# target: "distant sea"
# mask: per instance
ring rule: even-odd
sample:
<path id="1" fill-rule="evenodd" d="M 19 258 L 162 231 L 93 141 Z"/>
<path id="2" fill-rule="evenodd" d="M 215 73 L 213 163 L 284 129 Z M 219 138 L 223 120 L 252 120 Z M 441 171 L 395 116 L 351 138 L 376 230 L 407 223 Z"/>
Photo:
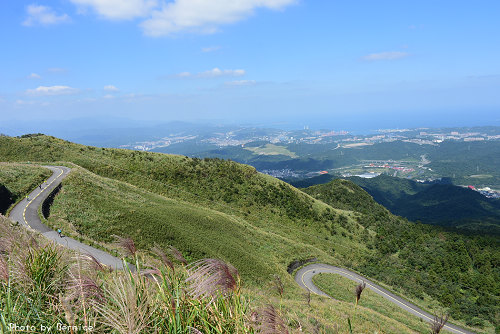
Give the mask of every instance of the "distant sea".
<path id="1" fill-rule="evenodd" d="M 368 134 L 376 132 L 379 129 L 393 129 L 416 128 L 426 127 L 429 128 L 465 127 L 486 126 L 500 126 L 500 110 L 493 111 L 466 111 L 456 112 L 444 111 L 434 113 L 430 112 L 378 113 L 342 115 L 336 116 L 322 116 L 296 117 L 284 121 L 270 122 L 268 126 L 287 130 L 308 128 L 311 129 L 329 129 L 339 131 L 344 130 L 354 134 Z"/>

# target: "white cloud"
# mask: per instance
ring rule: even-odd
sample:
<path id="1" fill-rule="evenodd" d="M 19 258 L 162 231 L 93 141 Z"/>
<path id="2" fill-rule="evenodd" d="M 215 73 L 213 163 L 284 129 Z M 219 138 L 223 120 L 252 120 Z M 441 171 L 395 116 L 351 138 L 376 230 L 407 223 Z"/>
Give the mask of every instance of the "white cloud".
<path id="1" fill-rule="evenodd" d="M 404 58 L 409 56 L 410 54 L 405 52 L 393 51 L 389 52 L 385 52 L 370 54 L 366 56 L 362 57 L 362 59 L 367 61 L 386 60 L 394 60 Z"/>
<path id="2" fill-rule="evenodd" d="M 29 95 L 43 96 L 64 95 L 73 94 L 77 92 L 78 90 L 74 88 L 67 86 L 40 86 L 35 89 L 29 89 L 25 92 Z"/>
<path id="3" fill-rule="evenodd" d="M 104 85 L 104 89 L 105 91 L 114 92 L 118 92 L 119 90 L 118 88 L 113 85 L 106 85 L 105 87 Z"/>
<path id="4" fill-rule="evenodd" d="M 226 85 L 233 86 L 249 86 L 257 84 L 255 80 L 234 80 L 236 81 L 226 82 Z"/>
<path id="5" fill-rule="evenodd" d="M 105 18 L 113 20 L 124 20 L 148 16 L 153 8 L 157 6 L 157 0 L 69 0 L 73 3 L 79 6 L 82 11 L 89 7 L 93 9 L 97 14 Z"/>
<path id="6" fill-rule="evenodd" d="M 30 79 L 41 79 L 41 76 L 35 73 L 31 73 L 28 77 Z"/>
<path id="7" fill-rule="evenodd" d="M 15 103 L 20 106 L 23 105 L 32 105 L 36 103 L 33 101 L 29 101 L 18 99 Z"/>
<path id="8" fill-rule="evenodd" d="M 29 106 L 37 106 L 46 107 L 51 105 L 49 102 L 45 101 L 30 101 L 18 99 L 18 100 L 15 101 L 15 105 L 16 107 Z"/>
<path id="9" fill-rule="evenodd" d="M 25 21 L 21 23 L 25 26 L 46 25 L 44 26 L 50 25 L 68 22 L 72 21 L 67 14 L 57 15 L 54 10 L 49 7 L 35 4 L 32 4 L 26 7 L 26 11 L 28 16 Z"/>
<path id="10" fill-rule="evenodd" d="M 111 99 L 115 98 L 115 96 L 110 94 L 107 94 L 102 97 L 105 99 Z"/>
<path id="11" fill-rule="evenodd" d="M 219 0 L 215 1 L 211 0 L 176 0 L 172 2 L 163 3 L 161 10 L 153 10 L 150 18 L 143 22 L 141 26 L 145 34 L 151 36 L 165 36 L 180 32 L 215 33 L 220 25 L 234 23 L 244 19 L 252 15 L 257 8 L 266 8 L 276 10 L 281 9 L 296 2 L 298 0 Z"/>
<path id="12" fill-rule="evenodd" d="M 210 47 L 205 47 L 201 49 L 203 51 L 201 52 L 207 53 L 216 51 L 220 49 L 222 47 L 218 46 L 214 46 Z"/>
<path id="13" fill-rule="evenodd" d="M 192 76 L 190 72 L 182 72 L 176 75 L 176 76 L 180 78 L 187 78 Z"/>
<path id="14" fill-rule="evenodd" d="M 209 78 L 213 77 L 230 76 L 241 76 L 245 75 L 245 70 L 240 69 L 232 70 L 221 70 L 218 68 L 214 68 L 214 69 L 200 73 L 197 75 L 200 77 Z"/>
<path id="15" fill-rule="evenodd" d="M 228 77 L 236 77 L 245 75 L 246 71 L 242 69 L 238 69 L 232 70 L 230 69 L 222 70 L 218 68 L 213 68 L 213 69 L 195 74 L 193 74 L 189 72 L 182 72 L 175 75 L 174 76 L 174 77 L 181 78 L 205 78 Z"/>

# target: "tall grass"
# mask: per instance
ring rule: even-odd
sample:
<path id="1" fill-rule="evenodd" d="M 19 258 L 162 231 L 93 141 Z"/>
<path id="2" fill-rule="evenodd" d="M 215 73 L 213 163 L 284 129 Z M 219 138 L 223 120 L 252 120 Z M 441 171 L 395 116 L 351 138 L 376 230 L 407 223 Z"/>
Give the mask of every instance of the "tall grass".
<path id="1" fill-rule="evenodd" d="M 169 260 L 155 261 L 154 265 L 148 265 L 136 251 L 133 241 L 129 239 L 119 239 L 120 243 L 134 260 L 133 266 L 124 260 L 124 271 L 112 271 L 97 263 L 93 257 L 82 255 L 75 256 L 69 251 L 58 247 L 48 241 L 38 240 L 23 229 L 9 227 L 5 218 L 0 217 L 0 243 L 1 247 L 0 260 L 0 324 L 2 333 L 10 332 L 12 324 L 19 326 L 33 326 L 38 329 L 42 327 L 55 329 L 59 326 L 68 326 L 70 333 L 84 333 L 90 328 L 97 333 L 124 333 L 128 334 L 151 333 L 215 333 L 219 334 L 236 333 L 257 333 L 262 323 L 257 324 L 252 319 L 249 301 L 241 292 L 241 281 L 236 269 L 223 261 L 215 259 L 205 259 L 186 265 L 172 266 L 173 262 L 162 249 L 156 249 Z M 280 333 L 287 329 L 280 317 L 272 320 L 280 322 Z M 174 254 L 182 261 L 181 252 Z"/>

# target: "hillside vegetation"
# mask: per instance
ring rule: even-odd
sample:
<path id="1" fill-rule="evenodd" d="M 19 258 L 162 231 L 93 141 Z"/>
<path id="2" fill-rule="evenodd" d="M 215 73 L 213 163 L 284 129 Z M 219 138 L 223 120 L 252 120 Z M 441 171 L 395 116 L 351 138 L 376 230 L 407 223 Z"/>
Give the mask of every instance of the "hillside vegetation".
<path id="1" fill-rule="evenodd" d="M 78 165 L 63 183 L 61 192 L 56 196 L 49 221 L 53 226 L 60 226 L 77 237 L 100 242 L 103 247 L 112 248 L 110 234 L 134 238 L 139 248 L 148 252 L 156 242 L 162 246 L 173 244 L 193 260 L 208 256 L 216 256 L 237 266 L 248 285 L 254 287 L 265 285 L 272 281 L 271 274 L 281 275 L 286 287 L 300 294 L 299 290 L 285 270 L 292 260 L 316 257 L 321 261 L 354 269 L 396 288 L 399 293 L 412 296 L 419 303 L 434 310 L 449 307 L 453 316 L 489 330 L 498 317 L 498 245 L 491 245 L 487 239 L 467 239 L 429 226 L 415 225 L 392 215 L 385 209 L 375 205 L 358 186 L 341 184 L 333 193 L 341 196 L 337 198 L 307 191 L 318 200 L 276 179 L 256 172 L 255 168 L 220 159 L 191 159 L 186 157 L 113 149 L 102 149 L 73 144 L 52 137 L 36 136 L 27 138 L 0 137 L 0 160 L 13 161 L 68 162 Z M 442 304 L 432 304 L 429 294 Z"/>
<path id="2" fill-rule="evenodd" d="M 25 195 L 30 193 L 33 189 L 39 185 L 52 174 L 48 169 L 37 166 L 33 166 L 17 164 L 0 164 L 0 214 L 5 214 L 11 205 L 24 198 Z"/>
<path id="3" fill-rule="evenodd" d="M 377 233 L 375 238 L 366 240 L 368 247 L 378 250 L 366 258 L 361 271 L 388 284 L 401 287 L 415 297 L 423 298 L 426 293 L 451 310 L 453 316 L 465 319 L 469 326 L 486 325 L 485 320 L 497 325 L 500 312 L 500 283 L 500 249 L 498 239 L 478 236 L 465 236 L 460 234 L 446 232 L 433 226 L 411 223 L 401 217 L 393 216 L 358 186 L 347 180 L 338 179 L 327 184 L 308 187 L 304 191 L 336 208 L 356 210 L 363 214 L 359 219 L 360 224 Z"/>
<path id="4" fill-rule="evenodd" d="M 477 187 L 489 186 L 495 189 L 500 187 L 500 140 L 493 140 L 472 142 L 448 141 L 434 145 L 425 145 L 397 140 L 390 142 L 376 143 L 372 145 L 349 147 L 338 147 L 339 143 L 312 144 L 302 143 L 278 144 L 281 152 L 291 152 L 291 154 L 271 155 L 272 156 L 260 155 L 245 148 L 265 147 L 267 142 L 260 141 L 248 143 L 244 147 L 236 146 L 230 146 L 219 148 L 199 146 L 192 143 L 183 143 L 157 149 L 160 152 L 172 153 L 183 152 L 192 156 L 231 159 L 254 166 L 259 170 L 272 170 L 289 169 L 305 173 L 363 164 L 368 160 L 396 161 L 400 160 L 413 161 L 416 165 L 424 154 L 431 163 L 425 166 L 433 169 L 433 175 L 450 178 L 455 185 L 473 185 Z M 316 178 L 315 182 L 322 181 L 326 178 Z M 303 187 L 309 185 L 299 185 Z"/>
<path id="5" fill-rule="evenodd" d="M 279 326 L 282 332 L 293 333 L 348 333 L 347 317 L 352 315 L 352 304 L 348 302 L 333 302 L 314 295 L 303 295 L 292 289 L 277 290 L 279 279 L 275 285 L 264 285 L 257 288 L 245 287 L 245 282 L 233 267 L 217 259 L 204 260 L 185 266 L 171 254 L 159 247 L 155 250 L 163 261 L 154 260 L 135 250 L 135 244 L 130 238 L 121 243 L 120 251 L 131 259 L 139 271 L 110 271 L 97 263 L 91 258 L 51 244 L 39 235 L 13 225 L 9 220 L 0 215 L 0 241 L 3 247 L 0 259 L 0 332 L 52 332 L 56 331 L 136 334 L 143 333 L 169 333 L 188 334 L 201 332 L 218 334 L 237 333 L 243 334 L 264 333 Z M 355 321 L 356 332 L 369 333 L 415 333 L 414 320 L 395 320 L 372 309 L 361 309 Z M 216 275 L 223 275 L 227 283 L 208 282 Z M 425 332 L 429 325 L 421 323 L 417 328 Z M 199 270 L 211 266 L 211 272 Z"/>
<path id="6" fill-rule="evenodd" d="M 407 311 L 402 309 L 371 290 L 367 288 L 362 293 L 359 303 L 360 308 L 359 313 L 365 312 L 369 309 L 380 313 L 380 317 L 388 317 L 403 323 L 411 329 L 420 333 L 424 333 L 428 331 L 429 327 L 428 323 L 424 322 L 419 318 Z M 333 298 L 339 301 L 351 304 L 355 304 L 355 297 L 353 293 L 356 289 L 358 283 L 336 274 L 326 274 L 322 273 L 313 277 L 313 283 L 319 288 Z"/>
<path id="7" fill-rule="evenodd" d="M 489 199 L 475 191 L 449 184 L 423 184 L 410 180 L 392 177 L 385 175 L 381 175 L 371 179 L 354 177 L 348 179 L 359 185 L 365 190 L 379 203 L 386 207 L 393 213 L 413 221 L 420 220 L 421 222 L 458 228 L 468 231 L 477 231 L 485 233 L 500 235 L 500 200 Z"/>
<path id="8" fill-rule="evenodd" d="M 133 186 L 123 182 L 101 177 L 79 168 L 74 168 L 70 174 L 63 182 L 63 188 L 52 206 L 49 224 L 60 227 L 68 234 L 77 237 L 81 236 L 110 245 L 114 242 L 113 234 L 133 238 L 139 248 L 147 250 L 156 245 L 165 248 L 172 245 L 181 250 L 189 261 L 207 257 L 222 258 L 234 265 L 244 277 L 253 282 L 265 283 L 274 274 L 286 275 L 286 266 L 300 254 L 331 260 L 324 249 L 301 242 L 301 234 L 280 235 L 257 228 L 243 219 L 186 202 L 167 198 Z"/>
<path id="9" fill-rule="evenodd" d="M 77 171 L 63 182 L 63 189 L 55 201 L 49 221 L 54 226 L 62 223 L 56 220 L 59 202 L 67 203 L 58 211 L 72 213 L 63 217 L 75 225 L 74 231 L 83 235 L 90 232 L 95 240 L 104 242 L 109 241 L 108 226 L 114 225 L 115 231 L 126 232 L 126 236 L 137 236 L 138 245 L 147 245 L 140 240 L 156 241 L 162 243 L 177 240 L 176 245 L 185 253 L 200 256 L 209 250 L 213 253 L 222 247 L 225 251 L 224 260 L 239 254 L 238 262 L 256 263 L 256 271 L 241 269 L 243 274 L 265 280 L 267 275 L 278 267 L 283 273 L 290 262 L 296 259 L 318 258 L 326 261 L 351 265 L 358 263 L 368 251 L 355 231 L 362 227 L 352 218 L 356 214 L 334 209 L 279 180 L 256 172 L 254 168 L 219 159 L 194 159 L 178 156 L 113 149 L 101 149 L 74 144 L 46 136 L 37 136 L 26 138 L 0 137 L 0 157 L 5 160 L 21 160 L 26 157 L 33 161 L 63 160 L 78 164 L 97 175 L 89 177 Z M 226 232 L 221 234 L 225 239 L 214 233 L 208 233 L 206 240 L 213 239 L 207 246 L 199 242 L 199 229 L 187 225 L 193 218 L 196 223 L 203 215 L 208 216 L 201 221 L 212 223 L 227 220 Z M 178 223 L 167 232 L 155 230 L 154 226 L 163 219 L 166 227 L 183 215 L 187 216 Z M 240 234 L 248 234 L 256 230 L 256 239 L 238 240 Z M 140 188 L 147 198 L 124 196 L 123 194 L 138 192 Z M 232 253 L 230 244 L 246 250 L 246 254 Z M 160 207 L 169 203 L 175 210 L 169 211 Z M 149 210 L 145 203 L 151 200 L 155 210 Z M 262 259 L 255 259 L 253 253 L 264 254 Z M 113 180 L 122 181 L 119 191 Z M 264 244 L 253 248 L 254 243 L 259 244 L 259 237 Z M 191 216 L 183 212 L 199 211 Z M 259 264 L 268 269 L 260 271 Z M 84 227 L 85 221 L 91 221 L 88 226 Z M 334 245 L 336 249 L 334 258 L 332 252 Z M 287 250 L 289 244 L 295 245 Z M 71 190 L 70 196 L 64 195 Z"/>

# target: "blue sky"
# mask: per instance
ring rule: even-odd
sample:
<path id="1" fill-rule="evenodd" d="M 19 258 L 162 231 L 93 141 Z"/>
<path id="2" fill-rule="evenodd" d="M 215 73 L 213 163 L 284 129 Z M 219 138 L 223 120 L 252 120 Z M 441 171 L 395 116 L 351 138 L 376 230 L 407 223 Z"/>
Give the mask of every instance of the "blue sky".
<path id="1" fill-rule="evenodd" d="M 11 0 L 0 2 L 0 115 L 5 122 L 19 120 L 56 120 L 76 118 L 125 118 L 139 120 L 224 120 L 229 122 L 276 123 L 327 125 L 332 128 L 350 127 L 361 119 L 368 123 L 387 121 L 388 126 L 482 125 L 500 124 L 500 1 L 399 1 L 223 0 L 41 0 L 37 1 Z"/>

